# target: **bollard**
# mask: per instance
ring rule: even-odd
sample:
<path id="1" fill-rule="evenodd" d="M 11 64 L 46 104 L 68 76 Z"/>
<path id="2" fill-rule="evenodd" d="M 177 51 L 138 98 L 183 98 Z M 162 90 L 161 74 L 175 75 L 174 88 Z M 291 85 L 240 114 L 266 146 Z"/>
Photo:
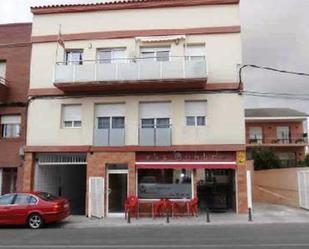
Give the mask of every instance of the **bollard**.
<path id="1" fill-rule="evenodd" d="M 169 223 L 169 213 L 170 212 L 166 211 L 166 222 Z"/>
<path id="2" fill-rule="evenodd" d="M 131 222 L 131 217 L 130 210 L 128 210 L 128 212 L 127 223 L 130 224 Z"/>
<path id="3" fill-rule="evenodd" d="M 248 208 L 248 221 L 251 222 L 253 221 L 252 216 L 252 209 L 250 208 Z"/>
<path id="4" fill-rule="evenodd" d="M 207 223 L 210 223 L 210 217 L 209 210 L 207 207 L 206 213 L 206 217 Z"/>

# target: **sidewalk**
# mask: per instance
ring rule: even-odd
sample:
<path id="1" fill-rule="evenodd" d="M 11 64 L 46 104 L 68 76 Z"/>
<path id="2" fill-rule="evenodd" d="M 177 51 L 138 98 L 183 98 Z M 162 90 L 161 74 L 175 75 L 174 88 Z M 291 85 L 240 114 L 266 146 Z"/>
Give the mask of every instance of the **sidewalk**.
<path id="1" fill-rule="evenodd" d="M 198 217 L 184 217 L 170 218 L 170 223 L 166 223 L 166 218 L 158 218 L 154 219 L 150 218 L 140 218 L 137 220 L 133 217 L 130 224 L 123 218 L 110 218 L 96 219 L 94 218 L 90 219 L 84 216 L 72 216 L 61 223 L 59 225 L 64 228 L 86 228 L 109 227 L 132 226 L 186 226 L 209 225 L 224 225 L 247 224 L 263 224 L 286 223 L 309 223 L 309 211 L 280 205 L 262 204 L 258 203 L 254 205 L 253 218 L 253 222 L 248 222 L 248 214 L 237 214 L 229 212 L 225 213 L 210 213 L 210 223 L 206 223 L 206 216 L 204 213 Z"/>

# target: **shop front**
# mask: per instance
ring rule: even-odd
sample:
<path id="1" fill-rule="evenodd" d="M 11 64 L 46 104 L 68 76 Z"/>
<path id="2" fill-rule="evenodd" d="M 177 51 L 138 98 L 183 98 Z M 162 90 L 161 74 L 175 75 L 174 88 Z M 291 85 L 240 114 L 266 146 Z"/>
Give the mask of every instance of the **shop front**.
<path id="1" fill-rule="evenodd" d="M 202 212 L 208 208 L 210 209 L 224 211 L 231 210 L 236 211 L 236 152 L 162 152 L 148 153 L 144 152 L 136 154 L 136 178 L 137 182 L 136 191 L 140 204 L 140 216 L 147 215 L 152 212 L 153 203 L 163 198 L 168 199 L 175 203 L 185 203 L 195 198 L 198 198 L 198 203 L 199 211 Z M 183 209 L 174 211 L 180 214 L 187 210 Z"/>

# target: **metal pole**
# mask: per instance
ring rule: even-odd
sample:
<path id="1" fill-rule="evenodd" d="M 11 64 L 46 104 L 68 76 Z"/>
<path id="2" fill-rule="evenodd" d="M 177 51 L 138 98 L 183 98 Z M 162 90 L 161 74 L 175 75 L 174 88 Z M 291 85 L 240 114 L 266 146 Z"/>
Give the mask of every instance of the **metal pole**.
<path id="1" fill-rule="evenodd" d="M 129 208 L 128 212 L 127 223 L 130 224 L 131 222 L 131 213 Z"/>
<path id="2" fill-rule="evenodd" d="M 207 223 L 210 223 L 210 217 L 209 210 L 207 207 L 206 212 L 206 219 Z"/>
<path id="3" fill-rule="evenodd" d="M 252 210 L 250 207 L 248 210 L 248 221 L 252 222 Z"/>
<path id="4" fill-rule="evenodd" d="M 169 223 L 169 212 L 170 211 L 166 210 L 166 222 Z"/>

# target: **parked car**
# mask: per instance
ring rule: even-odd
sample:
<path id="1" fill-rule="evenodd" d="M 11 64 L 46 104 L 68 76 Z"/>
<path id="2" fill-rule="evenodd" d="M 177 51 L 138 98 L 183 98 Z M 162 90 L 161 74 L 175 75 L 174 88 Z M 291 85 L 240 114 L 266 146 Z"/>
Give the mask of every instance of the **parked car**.
<path id="1" fill-rule="evenodd" d="M 68 200 L 64 198 L 57 197 L 45 192 L 31 192 L 27 193 L 13 193 L 7 194 L 0 196 L 0 225 L 28 225 L 30 228 L 35 229 L 41 228 L 43 225 L 60 221 L 66 218 L 70 215 L 70 205 Z"/>

